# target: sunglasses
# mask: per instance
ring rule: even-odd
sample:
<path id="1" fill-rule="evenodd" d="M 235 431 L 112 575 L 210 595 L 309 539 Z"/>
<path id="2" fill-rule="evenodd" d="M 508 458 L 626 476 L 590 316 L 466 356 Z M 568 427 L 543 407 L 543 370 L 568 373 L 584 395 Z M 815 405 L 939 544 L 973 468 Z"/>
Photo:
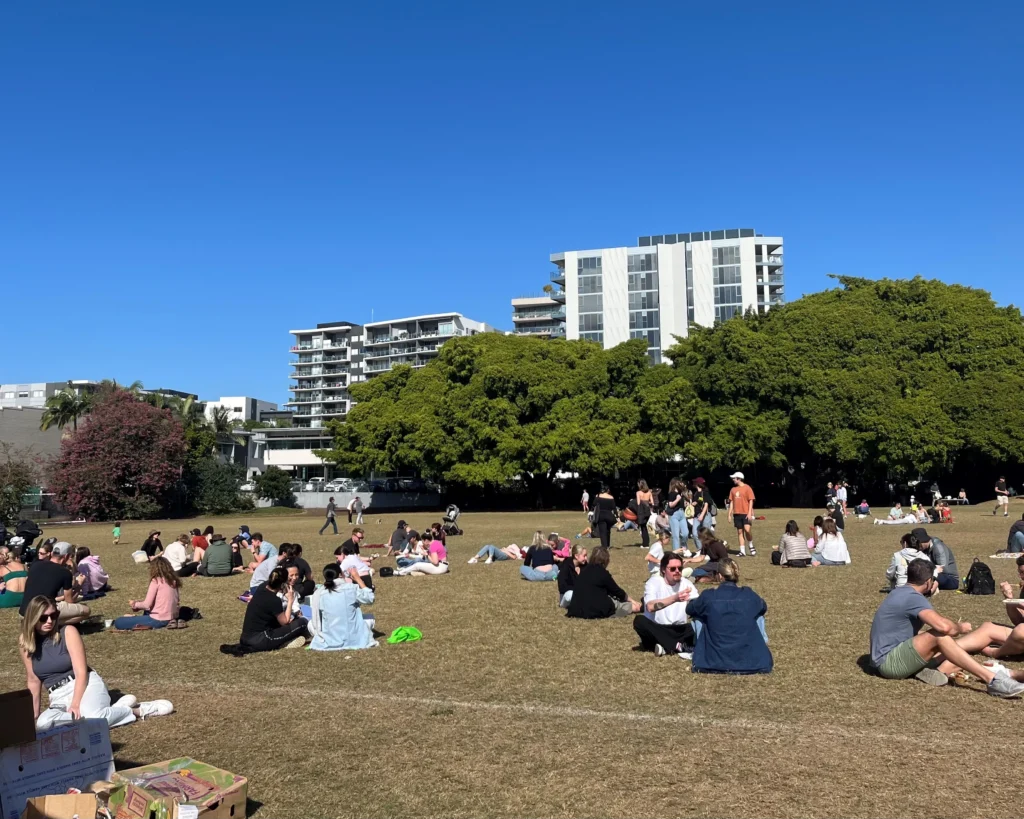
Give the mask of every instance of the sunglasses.
<path id="1" fill-rule="evenodd" d="M 56 613 L 45 613 L 40 615 L 40 622 L 47 622 L 56 621 L 60 615 Z"/>
<path id="2" fill-rule="evenodd" d="M 683 571 L 681 566 L 674 567 L 670 566 L 666 568 L 666 571 L 679 572 Z"/>

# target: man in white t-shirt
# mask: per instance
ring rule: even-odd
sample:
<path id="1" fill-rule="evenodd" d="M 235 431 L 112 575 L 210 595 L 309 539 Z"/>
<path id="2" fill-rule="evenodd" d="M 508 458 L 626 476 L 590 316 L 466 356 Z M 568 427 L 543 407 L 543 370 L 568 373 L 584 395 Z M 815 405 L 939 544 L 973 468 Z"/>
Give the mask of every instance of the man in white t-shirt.
<path id="1" fill-rule="evenodd" d="M 836 497 L 837 503 L 840 505 L 844 516 L 847 512 L 848 491 L 846 482 L 841 482 L 837 484 Z"/>
<path id="2" fill-rule="evenodd" d="M 687 602 L 697 598 L 699 593 L 694 585 L 683 576 L 683 558 L 672 552 L 666 552 L 662 559 L 659 573 L 649 578 L 645 586 L 643 614 L 636 616 L 633 625 L 645 649 L 652 650 L 658 656 L 674 653 L 685 659 L 690 659 L 695 637 L 694 627 L 688 622 L 686 611 Z"/>

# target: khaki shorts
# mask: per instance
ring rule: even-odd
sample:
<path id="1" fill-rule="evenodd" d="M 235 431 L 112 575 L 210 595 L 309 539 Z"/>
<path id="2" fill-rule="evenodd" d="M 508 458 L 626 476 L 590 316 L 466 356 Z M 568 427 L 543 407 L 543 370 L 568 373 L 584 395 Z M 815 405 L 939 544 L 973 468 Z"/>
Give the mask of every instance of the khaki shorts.
<path id="1" fill-rule="evenodd" d="M 1009 499 L 1007 495 L 997 495 L 997 505 L 1008 505 Z"/>
<path id="2" fill-rule="evenodd" d="M 930 665 L 928 661 L 924 660 L 914 646 L 912 638 L 905 641 L 894 648 L 886 655 L 882 663 L 878 668 L 879 674 L 886 679 L 908 679 Z"/>
<path id="3" fill-rule="evenodd" d="M 76 603 L 68 603 L 61 601 L 57 601 L 58 615 L 58 622 L 63 623 L 71 619 L 86 616 L 90 611 L 87 605 Z"/>

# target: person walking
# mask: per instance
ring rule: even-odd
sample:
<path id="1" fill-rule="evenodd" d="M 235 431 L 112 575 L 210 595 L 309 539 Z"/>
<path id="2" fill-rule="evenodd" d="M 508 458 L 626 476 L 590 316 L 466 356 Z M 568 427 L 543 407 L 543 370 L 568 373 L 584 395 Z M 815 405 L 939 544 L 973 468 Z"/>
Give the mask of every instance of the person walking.
<path id="1" fill-rule="evenodd" d="M 362 500 L 359 496 L 355 496 L 352 501 L 352 509 L 350 515 L 354 514 L 356 518 L 355 524 L 360 526 L 363 525 L 363 517 L 364 505 Z"/>
<path id="2" fill-rule="evenodd" d="M 737 531 L 740 548 L 740 556 L 746 556 L 746 550 L 749 545 L 750 556 L 756 556 L 756 550 L 753 543 L 751 529 L 753 518 L 755 495 L 751 487 L 745 483 L 744 473 L 738 471 L 729 476 L 735 483 L 729 495 L 729 512 L 732 517 L 734 525 Z"/>
<path id="3" fill-rule="evenodd" d="M 686 525 L 684 487 L 683 482 L 678 478 L 673 478 L 669 484 L 666 507 L 670 518 L 670 529 L 672 541 L 672 551 L 679 552 L 686 546 L 688 535 L 684 533 Z M 688 550 L 683 553 L 685 557 L 692 557 Z"/>
<path id="4" fill-rule="evenodd" d="M 996 505 L 992 514 L 996 515 L 1001 507 L 1002 508 L 1004 517 L 1008 517 L 1009 499 L 1009 493 L 1006 482 L 1005 477 L 1001 476 L 998 480 L 995 486 L 996 500 Z"/>
<path id="5" fill-rule="evenodd" d="M 581 499 L 582 509 L 585 514 L 590 512 L 589 505 L 589 501 L 590 499 L 589 492 L 584 488 Z"/>
<path id="6" fill-rule="evenodd" d="M 333 495 L 329 500 L 326 510 L 326 516 L 324 525 L 320 529 L 318 534 L 321 536 L 328 526 L 332 526 L 334 535 L 338 535 L 338 528 L 336 522 L 336 507 Z M 349 517 L 349 522 L 351 522 L 351 511 Z"/>
<path id="7" fill-rule="evenodd" d="M 606 549 L 610 548 L 610 532 L 616 521 L 615 510 L 615 501 L 607 484 L 602 484 L 600 492 L 595 499 L 594 510 L 594 529 L 597 533 L 601 543 Z"/>
<path id="8" fill-rule="evenodd" d="M 654 501 L 653 494 L 650 490 L 646 481 L 642 479 L 638 481 L 638 488 L 636 493 L 637 515 L 637 523 L 640 528 L 643 549 L 648 551 L 650 544 L 648 522 L 652 514 Z"/>

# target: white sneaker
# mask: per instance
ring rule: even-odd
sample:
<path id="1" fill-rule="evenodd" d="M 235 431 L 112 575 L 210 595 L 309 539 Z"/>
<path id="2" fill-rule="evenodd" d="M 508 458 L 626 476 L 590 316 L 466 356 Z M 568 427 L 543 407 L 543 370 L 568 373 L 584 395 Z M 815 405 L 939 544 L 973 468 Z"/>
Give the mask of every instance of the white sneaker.
<path id="1" fill-rule="evenodd" d="M 665 650 L 660 644 L 656 644 L 654 650 L 654 654 L 659 657 L 665 656 L 667 652 Z"/>
<path id="2" fill-rule="evenodd" d="M 170 715 L 174 709 L 172 703 L 167 700 L 154 700 L 156 701 L 142 702 L 138 707 L 140 714 L 140 719 L 144 720 L 148 717 Z"/>
<path id="3" fill-rule="evenodd" d="M 300 636 L 295 638 L 284 646 L 285 649 L 293 649 L 300 648 L 304 647 L 306 642 L 305 637 Z"/>
<path id="4" fill-rule="evenodd" d="M 478 561 L 478 557 L 474 556 L 467 561 L 468 564 L 476 564 Z"/>
<path id="5" fill-rule="evenodd" d="M 1000 663 L 994 660 L 983 664 L 997 674 L 1001 673 L 1009 675 L 1009 671 L 1007 667 Z"/>
<path id="6" fill-rule="evenodd" d="M 488 557 L 484 562 L 485 565 L 491 564 L 494 562 L 492 557 Z"/>
<path id="7" fill-rule="evenodd" d="M 678 652 L 677 655 L 682 660 L 688 661 L 692 660 L 692 652 Z"/>
<path id="8" fill-rule="evenodd" d="M 133 695 L 124 695 L 113 704 L 113 707 L 122 707 L 131 709 L 138 705 L 138 699 Z"/>
<path id="9" fill-rule="evenodd" d="M 688 549 L 684 549 L 683 553 L 683 557 L 687 559 L 692 558 L 693 554 Z"/>
<path id="10" fill-rule="evenodd" d="M 683 569 L 681 574 L 682 578 L 689 578 L 693 575 L 693 571 L 694 571 L 692 567 L 687 567 Z"/>

